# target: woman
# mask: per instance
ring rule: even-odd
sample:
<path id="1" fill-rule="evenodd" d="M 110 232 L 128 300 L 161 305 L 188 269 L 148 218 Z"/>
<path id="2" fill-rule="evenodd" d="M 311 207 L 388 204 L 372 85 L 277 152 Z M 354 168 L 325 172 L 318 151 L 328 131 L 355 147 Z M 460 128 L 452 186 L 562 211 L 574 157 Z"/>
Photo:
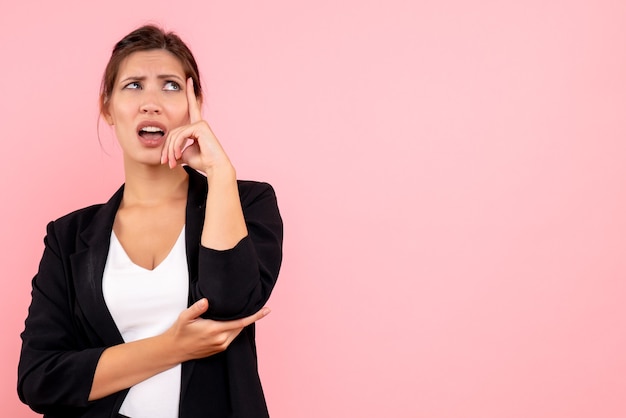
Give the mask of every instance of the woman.
<path id="1" fill-rule="evenodd" d="M 236 180 L 234 167 L 201 113 L 202 92 L 196 62 L 186 45 L 176 35 L 153 26 L 144 26 L 127 35 L 115 46 L 103 78 L 100 100 L 102 117 L 114 128 L 123 152 L 125 183 L 106 204 L 86 207 L 48 224 L 43 257 L 33 282 L 32 299 L 25 325 L 18 377 L 18 392 L 22 401 L 47 417 L 268 417 L 268 413 L 257 371 L 254 323 L 269 312 L 265 305 L 278 276 L 282 252 L 282 224 L 273 190 L 268 184 Z"/>

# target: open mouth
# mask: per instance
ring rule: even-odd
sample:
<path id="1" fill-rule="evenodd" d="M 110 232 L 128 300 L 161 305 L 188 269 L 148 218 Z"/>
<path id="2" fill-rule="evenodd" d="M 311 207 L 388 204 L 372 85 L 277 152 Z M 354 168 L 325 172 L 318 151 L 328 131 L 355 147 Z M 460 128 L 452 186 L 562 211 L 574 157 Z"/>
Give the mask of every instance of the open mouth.
<path id="1" fill-rule="evenodd" d="M 155 126 L 145 126 L 140 129 L 138 133 L 142 138 L 151 141 L 155 141 L 161 139 L 165 133 L 163 129 L 159 127 Z"/>

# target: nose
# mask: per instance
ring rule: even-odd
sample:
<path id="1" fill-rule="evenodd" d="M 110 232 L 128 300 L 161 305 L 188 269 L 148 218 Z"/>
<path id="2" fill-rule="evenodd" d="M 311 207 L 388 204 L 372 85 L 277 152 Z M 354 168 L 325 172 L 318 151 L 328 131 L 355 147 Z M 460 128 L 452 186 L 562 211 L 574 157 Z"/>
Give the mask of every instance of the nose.
<path id="1" fill-rule="evenodd" d="M 156 104 L 152 102 L 153 103 L 146 103 L 142 105 L 140 111 L 145 114 L 160 114 L 161 112 L 161 107 Z"/>
<path id="2" fill-rule="evenodd" d="M 160 114 L 162 110 L 161 105 L 155 95 L 151 94 L 146 94 L 144 100 L 140 106 L 140 112 L 146 114 Z"/>

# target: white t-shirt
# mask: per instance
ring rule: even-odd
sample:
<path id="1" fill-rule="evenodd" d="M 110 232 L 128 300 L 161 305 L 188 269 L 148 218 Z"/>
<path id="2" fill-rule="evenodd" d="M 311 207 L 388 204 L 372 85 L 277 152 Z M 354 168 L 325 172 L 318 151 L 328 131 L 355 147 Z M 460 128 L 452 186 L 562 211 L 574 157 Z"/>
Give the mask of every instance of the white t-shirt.
<path id="1" fill-rule="evenodd" d="M 174 246 L 166 258 L 152 270 L 148 270 L 133 263 L 128 256 L 113 232 L 103 277 L 103 295 L 108 308 L 125 342 L 129 342 L 161 334 L 173 324 L 183 310 L 187 308 L 189 283 L 185 243 L 185 229 L 183 228 Z M 181 365 L 169 369 L 131 387 L 120 409 L 120 413 L 132 418 L 178 418 L 181 378 Z"/>

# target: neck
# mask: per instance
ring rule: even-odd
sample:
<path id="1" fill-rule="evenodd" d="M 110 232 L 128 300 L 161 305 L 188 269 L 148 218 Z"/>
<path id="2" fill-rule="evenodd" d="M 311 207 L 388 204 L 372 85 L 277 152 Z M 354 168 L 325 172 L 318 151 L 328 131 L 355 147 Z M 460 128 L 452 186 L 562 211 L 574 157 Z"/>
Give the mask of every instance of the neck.
<path id="1" fill-rule="evenodd" d="M 125 183 L 123 199 L 123 205 L 155 206 L 173 200 L 186 199 L 188 186 L 188 176 L 183 167 L 180 165 L 171 170 L 167 165 L 153 166 L 140 164 L 134 164 L 130 165 L 125 163 Z"/>

